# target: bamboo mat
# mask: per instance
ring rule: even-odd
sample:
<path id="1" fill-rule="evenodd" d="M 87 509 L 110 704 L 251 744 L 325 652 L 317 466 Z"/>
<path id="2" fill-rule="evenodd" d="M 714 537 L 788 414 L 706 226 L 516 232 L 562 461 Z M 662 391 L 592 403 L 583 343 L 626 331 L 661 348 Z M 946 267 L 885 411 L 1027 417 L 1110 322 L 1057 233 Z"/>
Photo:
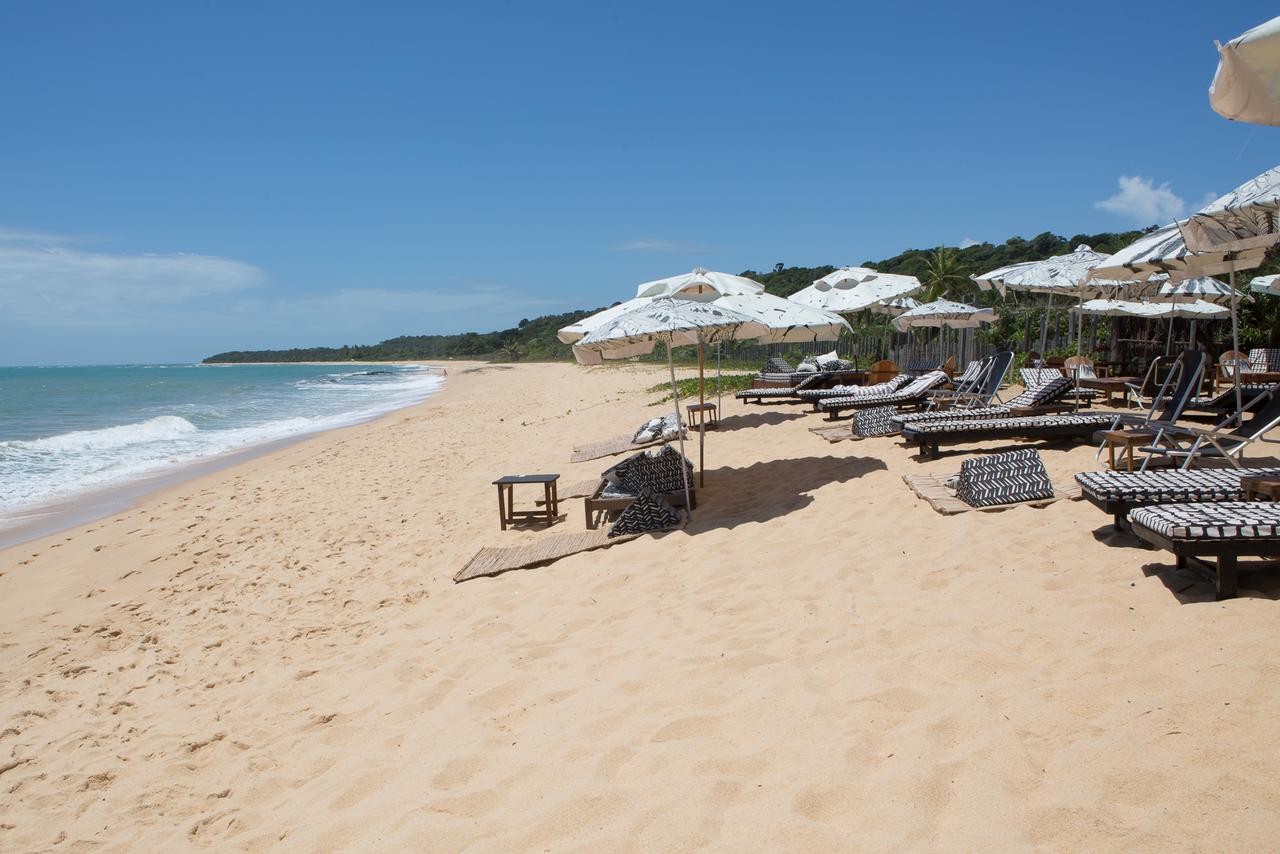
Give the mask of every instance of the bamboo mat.
<path id="1" fill-rule="evenodd" d="M 602 478 L 598 477 L 578 482 L 570 486 L 558 489 L 557 496 L 559 501 L 590 496 L 599 484 Z M 537 506 L 545 506 L 546 501 L 543 497 L 536 501 Z"/>
<path id="2" fill-rule="evenodd" d="M 952 515 L 964 512 L 979 510 L 984 511 L 997 511 L 1023 505 L 1035 507 L 1043 507 L 1060 500 L 1079 500 L 1082 496 L 1080 485 L 1073 480 L 1069 483 L 1054 483 L 1054 498 L 979 507 L 974 507 L 958 499 L 951 490 L 945 486 L 945 482 L 954 475 L 931 476 L 925 475 L 904 475 L 903 480 L 918 496 L 928 502 L 933 509 L 945 515 Z"/>
<path id="3" fill-rule="evenodd" d="M 580 533 L 548 536 L 528 545 L 511 547 L 486 547 L 477 552 L 453 578 L 456 583 L 484 576 L 493 576 L 512 570 L 532 567 L 551 563 L 573 554 L 607 547 L 636 538 L 639 534 L 630 534 L 609 538 L 605 529 Z"/>
<path id="4" fill-rule="evenodd" d="M 571 464 L 639 450 L 663 444 L 668 440 L 657 440 L 653 442 L 638 444 L 633 442 L 631 436 L 623 435 L 606 440 L 574 447 L 570 459 Z"/>

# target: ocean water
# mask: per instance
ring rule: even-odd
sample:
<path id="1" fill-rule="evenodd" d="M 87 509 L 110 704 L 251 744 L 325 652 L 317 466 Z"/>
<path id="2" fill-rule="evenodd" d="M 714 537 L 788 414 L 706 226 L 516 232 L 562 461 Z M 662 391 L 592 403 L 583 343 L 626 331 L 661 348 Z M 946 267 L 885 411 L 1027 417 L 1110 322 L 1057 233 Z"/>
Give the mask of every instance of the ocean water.
<path id="1" fill-rule="evenodd" d="M 420 402 L 440 387 L 442 375 L 427 368 L 363 364 L 356 365 L 152 365 L 0 368 L 0 531 L 42 506 L 75 498 L 79 494 L 107 490 L 257 445 L 367 421 L 392 410 Z"/>

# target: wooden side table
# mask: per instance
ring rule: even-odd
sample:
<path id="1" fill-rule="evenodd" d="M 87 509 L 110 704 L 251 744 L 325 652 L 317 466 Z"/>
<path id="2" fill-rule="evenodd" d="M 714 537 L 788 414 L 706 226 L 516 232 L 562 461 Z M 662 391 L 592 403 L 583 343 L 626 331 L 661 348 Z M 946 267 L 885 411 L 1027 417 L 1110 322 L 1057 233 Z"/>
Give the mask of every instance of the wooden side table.
<path id="1" fill-rule="evenodd" d="M 1127 471 L 1132 472 L 1134 468 L 1134 449 L 1155 440 L 1155 433 L 1140 431 L 1113 430 L 1104 432 L 1103 437 L 1109 453 L 1109 463 L 1112 470 L 1116 470 L 1116 449 L 1121 448 L 1123 453 L 1127 454 Z"/>
<path id="2" fill-rule="evenodd" d="M 523 475 L 504 476 L 492 482 L 497 486 L 501 529 L 505 531 L 508 525 L 522 519 L 543 520 L 549 526 L 553 524 L 558 514 L 558 503 L 557 482 L 560 474 L 531 474 Z M 513 489 L 515 484 L 544 484 L 545 508 L 541 510 L 513 510 Z"/>
<path id="3" fill-rule="evenodd" d="M 1280 501 L 1280 477 L 1272 476 L 1244 476 L 1240 479 L 1245 501 L 1269 500 L 1274 501 Z"/>
<path id="4" fill-rule="evenodd" d="M 687 404 L 688 421 L 688 425 L 692 430 L 696 420 L 699 426 L 702 426 L 705 420 L 705 426 L 709 429 L 714 429 L 717 423 L 716 418 L 716 412 L 717 408 L 716 404 L 710 403 Z M 707 417 L 707 413 L 710 413 L 710 418 Z"/>

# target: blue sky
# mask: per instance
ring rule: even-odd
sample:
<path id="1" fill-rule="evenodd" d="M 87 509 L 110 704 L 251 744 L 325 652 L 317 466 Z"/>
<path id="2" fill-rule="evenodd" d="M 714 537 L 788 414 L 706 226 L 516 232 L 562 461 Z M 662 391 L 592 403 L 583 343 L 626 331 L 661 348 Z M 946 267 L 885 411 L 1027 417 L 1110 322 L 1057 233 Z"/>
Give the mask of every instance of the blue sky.
<path id="1" fill-rule="evenodd" d="M 610 303 L 632 295 L 635 283 L 701 266 L 734 272 L 790 264 L 854 263 L 941 243 L 1124 229 L 1168 219 L 1278 163 L 1275 129 L 1232 124 L 1210 111 L 1206 91 L 1216 65 L 1214 45 L 1276 14 L 1271 2 L 1034 4 L 1025 2 L 572 4 L 272 3 L 10 3 L 0 13 L 0 110 L 0 364 L 195 360 L 218 350 L 371 342 L 395 335 L 502 328 L 524 317 Z"/>

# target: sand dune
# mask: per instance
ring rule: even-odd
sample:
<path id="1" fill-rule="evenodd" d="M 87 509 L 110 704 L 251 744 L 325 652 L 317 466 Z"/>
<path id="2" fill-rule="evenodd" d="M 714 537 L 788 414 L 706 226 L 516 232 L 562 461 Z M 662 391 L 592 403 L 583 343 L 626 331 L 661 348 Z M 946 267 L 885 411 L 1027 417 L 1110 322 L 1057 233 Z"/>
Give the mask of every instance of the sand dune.
<path id="1" fill-rule="evenodd" d="M 1207 584 L 1172 572 L 1170 557 L 1111 534 L 1108 518 L 1083 501 L 943 518 L 905 489 L 901 474 L 956 471 L 963 454 L 919 463 L 890 438 L 829 444 L 807 431 L 820 420 L 793 407 L 745 407 L 726 399 L 723 429 L 708 437 L 706 485 L 690 528 L 458 586 L 449 578 L 478 547 L 536 540 L 542 530 L 499 532 L 491 479 L 507 472 L 558 471 L 569 484 L 601 470 L 603 462 L 566 463 L 572 445 L 613 436 L 653 414 L 655 368 L 521 365 L 470 373 L 458 366 L 436 399 L 369 425 L 335 432 L 168 491 L 108 520 L 0 553 L 0 842 L 3 850 L 691 849 L 1266 849 L 1280 839 L 1280 743 L 1270 721 L 1280 706 L 1276 580 L 1245 577 L 1242 598 L 1216 604 Z M 1054 479 L 1096 466 L 1090 447 L 1042 451 Z M 569 501 L 559 531 L 582 531 L 581 501 Z"/>

